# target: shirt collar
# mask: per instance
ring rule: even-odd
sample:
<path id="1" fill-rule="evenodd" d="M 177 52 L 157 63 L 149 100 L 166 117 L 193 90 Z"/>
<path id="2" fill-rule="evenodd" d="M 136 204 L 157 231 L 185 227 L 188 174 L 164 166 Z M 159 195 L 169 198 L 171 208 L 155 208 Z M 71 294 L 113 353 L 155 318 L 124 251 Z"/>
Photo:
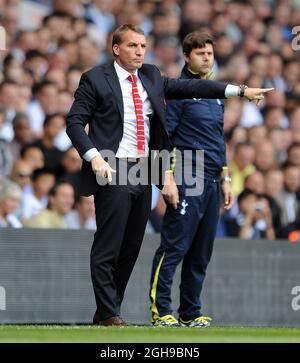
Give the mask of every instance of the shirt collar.
<path id="1" fill-rule="evenodd" d="M 195 72 L 192 70 L 186 65 L 185 66 L 183 71 L 185 72 L 194 78 L 210 79 L 213 74 L 213 72 L 211 71 L 206 74 L 201 76 L 199 73 Z"/>
<path id="2" fill-rule="evenodd" d="M 131 74 L 123 68 L 115 61 L 114 62 L 114 66 L 118 77 L 120 81 L 123 81 L 127 79 Z M 138 74 L 137 69 L 134 74 L 138 77 Z"/>

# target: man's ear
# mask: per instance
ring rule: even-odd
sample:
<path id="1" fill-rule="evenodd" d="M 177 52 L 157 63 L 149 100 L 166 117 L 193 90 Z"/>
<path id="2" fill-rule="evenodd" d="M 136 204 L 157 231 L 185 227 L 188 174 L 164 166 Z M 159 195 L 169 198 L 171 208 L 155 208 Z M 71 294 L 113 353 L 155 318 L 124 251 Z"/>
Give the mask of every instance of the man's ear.
<path id="1" fill-rule="evenodd" d="M 115 55 L 119 55 L 119 45 L 118 44 L 114 44 L 113 47 L 113 52 Z"/>
<path id="2" fill-rule="evenodd" d="M 185 53 L 183 53 L 183 55 L 185 63 L 189 63 L 190 59 L 190 57 Z"/>

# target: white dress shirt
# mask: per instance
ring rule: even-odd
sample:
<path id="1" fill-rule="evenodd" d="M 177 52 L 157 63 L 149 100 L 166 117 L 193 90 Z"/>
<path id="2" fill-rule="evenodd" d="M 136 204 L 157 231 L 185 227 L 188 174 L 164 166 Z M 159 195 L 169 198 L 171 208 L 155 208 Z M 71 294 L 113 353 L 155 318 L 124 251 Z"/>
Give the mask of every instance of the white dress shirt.
<path id="1" fill-rule="evenodd" d="M 120 66 L 118 63 L 114 62 L 114 66 L 119 80 L 122 93 L 124 112 L 124 117 L 123 136 L 119 145 L 116 156 L 117 158 L 140 157 L 142 156 L 137 152 L 137 123 L 132 93 L 132 83 L 127 79 L 130 73 Z M 136 71 L 138 91 L 143 104 L 143 114 L 145 123 L 144 127 L 145 133 L 145 157 L 149 156 L 150 123 L 149 117 L 154 113 L 147 93 L 138 76 L 138 71 Z M 94 157 L 99 154 L 98 149 L 94 148 L 87 151 L 83 156 L 86 161 L 90 161 Z"/>
<path id="2" fill-rule="evenodd" d="M 132 92 L 132 83 L 127 79 L 131 74 L 116 63 L 114 61 L 114 66 L 119 80 L 122 92 L 124 111 L 124 117 L 123 136 L 116 154 L 116 158 L 131 157 L 140 157 L 137 151 L 137 122 Z M 149 156 L 149 140 L 150 136 L 149 134 L 150 124 L 149 117 L 154 113 L 147 93 L 138 76 L 138 70 L 135 74 L 137 78 L 137 85 L 140 97 L 143 104 L 143 115 L 145 123 L 145 156 Z"/>

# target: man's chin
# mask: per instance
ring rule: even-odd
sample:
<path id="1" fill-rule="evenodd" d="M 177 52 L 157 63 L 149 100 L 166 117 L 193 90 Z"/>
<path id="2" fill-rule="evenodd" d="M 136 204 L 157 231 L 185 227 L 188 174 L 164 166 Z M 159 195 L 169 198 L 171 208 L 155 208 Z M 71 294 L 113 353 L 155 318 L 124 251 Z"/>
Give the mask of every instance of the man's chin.
<path id="1" fill-rule="evenodd" d="M 212 70 L 210 68 L 204 69 L 206 68 L 202 69 L 199 71 L 199 75 L 200 74 L 204 75 L 210 72 Z"/>

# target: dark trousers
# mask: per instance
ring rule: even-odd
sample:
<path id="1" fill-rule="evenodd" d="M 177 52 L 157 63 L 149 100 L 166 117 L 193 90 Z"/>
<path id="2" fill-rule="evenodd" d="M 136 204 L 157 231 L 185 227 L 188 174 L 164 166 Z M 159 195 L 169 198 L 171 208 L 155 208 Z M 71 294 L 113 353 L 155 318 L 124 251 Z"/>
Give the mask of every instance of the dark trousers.
<path id="1" fill-rule="evenodd" d="M 153 315 L 163 316 L 168 314 L 172 314 L 171 301 L 171 289 L 174 275 L 177 267 L 182 260 L 182 265 L 180 291 L 180 305 L 178 310 L 179 316 L 185 320 L 193 319 L 201 315 L 201 308 L 200 295 L 208 264 L 211 258 L 219 213 L 220 201 L 220 183 L 212 181 L 204 181 L 204 192 L 199 196 L 185 196 L 183 188 L 179 187 L 180 199 L 179 207 L 175 210 L 169 205 L 164 218 L 161 236 L 161 243 L 155 254 L 152 267 L 150 297 L 152 303 L 151 308 Z"/>
<path id="2" fill-rule="evenodd" d="M 151 207 L 151 185 L 127 185 L 109 185 L 101 186 L 94 196 L 95 200 L 97 230 L 94 236 L 94 240 L 91 252 L 91 273 L 93 286 L 96 300 L 97 310 L 94 317 L 94 321 L 104 320 L 120 314 L 120 309 L 126 287 L 137 258 L 139 253 Z"/>

